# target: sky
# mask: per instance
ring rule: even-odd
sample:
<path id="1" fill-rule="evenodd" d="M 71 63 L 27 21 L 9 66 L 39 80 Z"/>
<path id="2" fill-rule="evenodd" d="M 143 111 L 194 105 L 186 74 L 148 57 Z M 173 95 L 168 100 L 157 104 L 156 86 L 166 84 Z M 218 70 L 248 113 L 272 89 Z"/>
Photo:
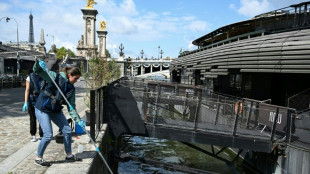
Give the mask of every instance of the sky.
<path id="1" fill-rule="evenodd" d="M 142 55 L 140 53 L 143 48 L 144 53 L 143 57 L 156 58 L 159 56 L 159 50 L 163 50 L 163 57 L 168 57 L 176 58 L 181 50 L 193 50 L 198 48 L 194 45 L 192 45 L 192 41 L 225 25 L 241 21 L 250 19 L 256 15 L 306 1 L 307 0 L 94 0 L 98 3 L 94 7 L 98 12 L 96 19 L 96 30 L 99 30 L 99 24 L 102 20 L 106 22 L 107 40 L 107 48 L 112 56 L 116 59 L 119 55 L 119 46 L 122 42 L 124 49 L 125 57 L 137 57 Z M 33 18 L 35 43 L 39 43 L 41 30 L 43 28 L 46 42 L 45 46 L 48 51 L 53 43 L 53 36 L 57 49 L 63 46 L 76 52 L 78 41 L 83 33 L 83 16 L 81 9 L 85 7 L 87 0 L 0 0 L 0 18 L 7 17 L 14 18 L 18 24 L 19 41 L 28 41 L 29 33 L 29 16 L 31 11 Z M 5 42 L 16 42 L 17 38 L 16 23 L 12 20 L 8 22 L 3 18 L 0 22 L 0 41 Z"/>

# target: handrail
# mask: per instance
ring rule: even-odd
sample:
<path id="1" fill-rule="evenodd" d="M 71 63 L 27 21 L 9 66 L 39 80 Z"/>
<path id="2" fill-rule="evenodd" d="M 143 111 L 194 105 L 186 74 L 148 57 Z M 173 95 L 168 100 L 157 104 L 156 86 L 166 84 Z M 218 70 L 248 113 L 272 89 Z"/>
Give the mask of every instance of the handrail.
<path id="1" fill-rule="evenodd" d="M 289 97 L 288 99 L 288 103 L 290 99 L 299 95 L 306 92 L 310 91 L 310 88 L 307 89 L 298 93 L 294 95 Z M 288 104 L 289 106 L 289 103 Z"/>

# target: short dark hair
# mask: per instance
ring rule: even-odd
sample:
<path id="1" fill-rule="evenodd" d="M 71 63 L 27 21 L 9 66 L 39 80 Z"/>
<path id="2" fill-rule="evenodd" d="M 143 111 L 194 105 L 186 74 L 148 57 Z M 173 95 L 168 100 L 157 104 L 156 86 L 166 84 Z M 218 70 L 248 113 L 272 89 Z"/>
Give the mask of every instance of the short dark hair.
<path id="1" fill-rule="evenodd" d="M 61 69 L 63 70 L 61 71 L 65 72 L 66 75 L 70 74 L 72 76 L 81 75 L 81 72 L 79 68 L 77 67 L 65 67 Z"/>

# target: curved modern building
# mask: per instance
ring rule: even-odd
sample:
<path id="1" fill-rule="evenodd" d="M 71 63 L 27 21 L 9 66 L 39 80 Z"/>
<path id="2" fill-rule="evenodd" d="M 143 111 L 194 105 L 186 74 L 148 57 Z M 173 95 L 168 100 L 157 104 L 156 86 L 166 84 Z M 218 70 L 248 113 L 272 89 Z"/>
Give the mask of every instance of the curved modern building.
<path id="1" fill-rule="evenodd" d="M 170 65 L 171 81 L 181 83 L 195 85 L 200 85 L 209 90 L 225 95 L 244 98 L 249 98 L 261 101 L 267 100 L 274 104 L 296 109 L 296 113 L 292 120 L 294 128 L 292 142 L 282 144 L 285 146 L 285 154 L 280 154 L 276 151 L 272 154 L 259 154 L 254 152 L 250 152 L 246 155 L 259 170 L 263 173 L 310 173 L 310 1 L 308 1 L 259 15 L 251 19 L 223 26 L 193 41 L 193 43 L 198 49 L 181 53 L 178 58 L 173 60 Z M 256 161 L 260 159 L 260 163 Z"/>
<path id="2" fill-rule="evenodd" d="M 291 96 L 309 88 L 310 88 L 310 18 L 309 10 L 310 2 L 306 2 L 256 16 L 252 19 L 231 24 L 221 27 L 193 41 L 194 45 L 198 46 L 198 49 L 188 52 L 184 52 L 170 64 L 170 69 L 173 81 L 187 84 L 202 85 L 213 91 L 241 97 L 246 97 L 259 100 L 272 99 L 272 103 L 283 106 L 287 104 L 287 99 Z"/>

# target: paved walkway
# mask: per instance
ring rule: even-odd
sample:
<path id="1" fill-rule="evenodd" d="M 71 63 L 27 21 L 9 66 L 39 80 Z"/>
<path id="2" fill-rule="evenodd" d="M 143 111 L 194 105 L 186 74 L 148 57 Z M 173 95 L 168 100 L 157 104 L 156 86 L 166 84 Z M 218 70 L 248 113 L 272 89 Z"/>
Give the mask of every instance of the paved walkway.
<path id="1" fill-rule="evenodd" d="M 30 123 L 28 112 L 22 112 L 22 109 L 24 101 L 24 92 L 25 88 L 10 88 L 0 90 L 0 174 L 6 174 L 10 173 L 17 174 L 37 174 L 46 173 L 51 174 L 66 173 L 70 174 L 83 173 L 87 173 L 90 166 L 96 153 L 94 146 L 89 143 L 89 139 L 87 135 L 77 136 L 73 135 L 72 151 L 84 160 L 83 161 L 71 163 L 64 161 L 65 157 L 64 146 L 63 144 L 57 144 L 55 140 L 51 141 L 44 154 L 44 159 L 54 164 L 49 168 L 35 165 L 34 162 L 39 141 L 35 142 L 31 142 L 29 129 Z M 83 98 L 85 91 L 83 87 L 84 82 L 80 81 L 75 84 L 76 88 L 76 107 L 78 112 L 81 117 L 85 117 L 85 111 L 87 108 L 84 103 Z M 54 135 L 58 134 L 58 127 L 53 124 Z M 83 145 L 83 152 L 78 152 L 78 146 Z M 69 118 L 66 107 L 64 110 L 65 115 Z M 37 131 L 37 137 L 39 136 Z"/>

